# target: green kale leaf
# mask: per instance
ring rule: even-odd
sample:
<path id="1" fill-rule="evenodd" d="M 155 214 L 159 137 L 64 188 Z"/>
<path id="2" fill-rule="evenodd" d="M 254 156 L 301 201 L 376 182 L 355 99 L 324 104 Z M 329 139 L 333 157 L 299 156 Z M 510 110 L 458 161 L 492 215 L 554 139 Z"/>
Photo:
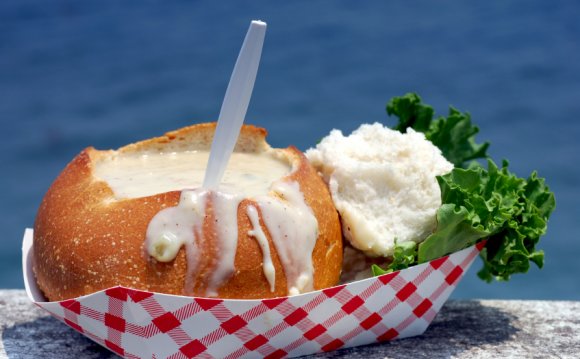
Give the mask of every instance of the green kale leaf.
<path id="1" fill-rule="evenodd" d="M 433 107 L 422 103 L 421 99 L 416 93 L 409 93 L 401 97 L 395 97 L 388 102 L 386 109 L 389 116 L 394 114 L 400 120 L 394 129 L 404 133 L 410 127 L 416 131 L 424 133 L 426 137 L 441 150 L 444 157 L 457 167 L 465 167 L 469 161 L 480 158 L 487 158 L 488 141 L 482 144 L 475 143 L 475 135 L 480 131 L 477 126 L 472 125 L 470 115 L 466 113 L 462 113 L 451 106 L 447 117 L 439 117 L 433 120 L 434 112 Z"/>
<path id="2" fill-rule="evenodd" d="M 388 265 L 386 269 L 383 269 L 374 263 L 371 268 L 374 276 L 376 276 L 400 270 L 405 269 L 417 263 L 417 243 L 410 241 L 399 243 L 395 243 L 393 258 L 392 262 Z"/>
<path id="3" fill-rule="evenodd" d="M 418 263 L 426 262 L 465 248 L 483 239 L 488 238 L 486 246 L 481 253 L 484 264 L 483 268 L 478 274 L 483 280 L 490 281 L 494 278 L 501 280 L 508 280 L 512 274 L 528 272 L 530 261 L 541 268 L 543 264 L 543 252 L 535 249 L 541 235 L 546 233 L 548 219 L 555 206 L 554 195 L 540 178 L 534 172 L 527 180 L 516 176 L 508 171 L 508 164 L 504 161 L 502 168 L 498 168 L 493 161 L 489 160 L 487 170 L 477 164 L 468 169 L 456 168 L 446 175 L 436 177 L 441 188 L 442 205 L 437 212 L 437 229 L 418 247 Z"/>

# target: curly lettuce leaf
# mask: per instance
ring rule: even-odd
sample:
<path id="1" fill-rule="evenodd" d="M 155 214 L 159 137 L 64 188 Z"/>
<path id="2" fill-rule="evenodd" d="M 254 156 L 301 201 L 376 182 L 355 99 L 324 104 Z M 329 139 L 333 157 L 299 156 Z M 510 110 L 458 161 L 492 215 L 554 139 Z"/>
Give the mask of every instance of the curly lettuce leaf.
<path id="1" fill-rule="evenodd" d="M 434 114 L 434 110 L 431 106 L 423 104 L 420 97 L 414 93 L 409 93 L 403 96 L 392 98 L 388 103 L 386 109 L 388 116 L 394 115 L 393 114 L 399 118 L 399 123 L 393 128 L 398 131 L 404 133 L 408 127 L 410 127 L 417 131 L 425 133 L 429 132 L 432 122 Z"/>
<path id="2" fill-rule="evenodd" d="M 419 132 L 423 132 L 427 138 L 441 150 L 444 157 L 457 167 L 465 167 L 467 162 L 475 159 L 488 157 L 486 152 L 489 146 L 488 142 L 481 144 L 475 143 L 475 135 L 480 131 L 477 126 L 472 125 L 470 115 L 466 113 L 462 113 L 451 106 L 447 117 L 439 117 L 433 120 L 434 112 L 433 107 L 422 103 L 421 99 L 416 93 L 409 93 L 401 97 L 395 97 L 388 102 L 386 110 L 389 116 L 394 114 L 400 120 L 394 129 L 404 133 L 410 127 Z"/>
<path id="3" fill-rule="evenodd" d="M 470 212 L 464 207 L 458 207 L 453 204 L 443 204 L 437 212 L 437 218 L 438 226 L 437 230 L 433 233 L 419 246 L 418 253 L 418 263 L 426 262 L 468 247 L 474 244 L 479 240 L 489 235 L 489 232 L 482 225 L 475 223 L 474 213 Z"/>
<path id="4" fill-rule="evenodd" d="M 467 169 L 455 168 L 449 174 L 437 177 L 441 192 L 443 205 L 437 211 L 437 228 L 427 239 L 418 245 L 413 242 L 396 243 L 393 260 L 385 270 L 373 264 L 372 269 L 374 276 L 400 270 L 444 256 L 468 247 L 483 239 L 487 239 L 486 247 L 479 253 L 483 261 L 483 268 L 478 272 L 478 276 L 488 282 L 494 279 L 507 281 L 512 274 L 528 272 L 531 262 L 542 269 L 544 257 L 543 251 L 535 249 L 540 237 L 546 233 L 548 220 L 555 207 L 554 195 L 545 184 L 544 179 L 538 177 L 535 172 L 527 179 L 517 177 L 508 170 L 508 164 L 505 160 L 501 169 L 490 159 L 486 169 L 476 163 Z"/>
<path id="5" fill-rule="evenodd" d="M 392 262 L 384 269 L 375 264 L 373 264 L 371 268 L 374 276 L 376 276 L 400 270 L 405 269 L 417 263 L 417 243 L 410 241 L 399 243 L 395 243 L 393 258 Z"/>
<path id="6" fill-rule="evenodd" d="M 521 211 L 515 216 L 506 222 L 505 226 L 499 231 L 488 239 L 486 246 L 480 254 L 483 259 L 484 266 L 478 273 L 479 278 L 489 282 L 494 279 L 507 281 L 513 273 L 525 273 L 529 270 L 530 262 L 535 264 L 539 268 L 543 268 L 544 258 L 543 251 L 535 249 L 540 237 L 546 233 L 548 220 L 555 207 L 555 199 L 554 195 L 545 184 L 545 180 L 537 177 L 536 171 L 526 181 L 521 194 Z"/>
<path id="7" fill-rule="evenodd" d="M 541 236 L 546 232 L 548 219 L 555 206 L 554 195 L 540 178 L 534 172 L 527 180 L 516 176 L 508 171 L 506 161 L 500 169 L 489 159 L 487 170 L 477 164 L 467 169 L 455 168 L 451 173 L 437 178 L 441 189 L 442 205 L 437 212 L 437 228 L 418 248 L 418 263 L 426 262 L 465 248 L 484 238 L 489 238 L 486 246 L 480 254 L 485 265 L 478 274 L 483 280 L 490 281 L 494 278 L 500 280 L 508 280 L 512 274 L 528 272 L 530 261 L 541 268 L 543 264 L 543 252 L 535 248 Z"/>

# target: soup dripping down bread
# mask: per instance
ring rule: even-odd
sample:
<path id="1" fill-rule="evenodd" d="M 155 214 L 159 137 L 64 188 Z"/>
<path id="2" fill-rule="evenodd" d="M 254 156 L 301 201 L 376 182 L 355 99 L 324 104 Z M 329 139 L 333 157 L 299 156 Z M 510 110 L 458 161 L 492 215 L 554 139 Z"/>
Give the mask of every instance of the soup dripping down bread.
<path id="1" fill-rule="evenodd" d="M 61 300 L 76 297 L 119 285 L 143 290 L 172 294 L 244 299 L 276 297 L 329 287 L 337 283 L 341 271 L 342 249 L 340 222 L 327 187 L 302 153 L 294 147 L 274 149 L 265 142 L 266 130 L 244 125 L 219 191 L 206 191 L 200 188 L 216 123 L 206 123 L 183 128 L 159 137 L 128 145 L 117 150 L 101 151 L 89 147 L 74 158 L 51 185 L 40 206 L 34 226 L 34 272 L 40 288 L 49 300 Z"/>

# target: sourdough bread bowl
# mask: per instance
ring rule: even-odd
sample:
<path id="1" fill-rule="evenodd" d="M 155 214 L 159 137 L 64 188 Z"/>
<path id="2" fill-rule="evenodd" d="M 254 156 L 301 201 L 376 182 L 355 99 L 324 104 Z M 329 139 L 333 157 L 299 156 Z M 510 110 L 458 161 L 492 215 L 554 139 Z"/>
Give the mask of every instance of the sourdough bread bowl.
<path id="1" fill-rule="evenodd" d="M 265 166 L 264 173 L 270 173 L 268 166 L 271 161 L 276 161 L 287 167 L 287 171 L 261 194 L 236 197 L 233 218 L 225 218 L 212 191 L 201 196 L 203 211 L 198 227 L 191 228 L 195 243 L 178 244 L 175 256 L 158 261 L 155 255 L 157 236 L 150 237 L 151 225 L 162 212 L 181 207 L 191 183 L 148 188 L 157 184 L 140 184 L 148 175 L 147 168 L 139 170 L 142 175 L 123 179 L 126 191 L 120 190 L 114 182 L 121 177 L 114 169 L 117 162 L 127 159 L 135 160 L 137 164 L 149 157 L 209 151 L 215 128 L 215 122 L 190 126 L 158 137 L 129 145 L 114 151 L 99 151 L 89 146 L 70 162 L 50 187 L 39 208 L 34 227 L 34 271 L 39 287 L 50 301 L 73 298 L 118 285 L 160 293 L 242 299 L 275 297 L 328 287 L 337 284 L 340 275 L 342 259 L 341 230 L 338 215 L 326 186 L 303 154 L 293 146 L 283 149 L 273 149 L 265 142 L 266 130 L 252 126 L 243 126 L 234 154 L 263 156 L 256 162 Z M 313 219 L 309 234 L 314 240 L 310 243 L 302 243 L 301 235 L 309 219 Z M 219 236 L 232 229 L 225 226 L 233 227 L 236 240 L 226 243 Z M 229 255 L 233 266 L 220 267 L 220 261 Z M 284 210 L 292 212 L 291 223 L 285 224 Z M 271 260 L 272 270 L 266 271 L 266 259 Z M 152 181 L 165 182 L 162 173 Z M 154 163 L 170 162 L 166 156 Z M 293 247 L 292 238 L 297 238 L 298 247 Z M 131 192 L 140 186 L 148 190 Z M 249 214 L 252 207 L 258 221 Z"/>

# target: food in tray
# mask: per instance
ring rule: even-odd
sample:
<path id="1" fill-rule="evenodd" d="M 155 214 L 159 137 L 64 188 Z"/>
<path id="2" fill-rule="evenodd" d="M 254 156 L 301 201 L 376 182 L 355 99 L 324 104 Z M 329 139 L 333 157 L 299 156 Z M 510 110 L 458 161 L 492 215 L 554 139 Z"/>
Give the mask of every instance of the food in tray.
<path id="1" fill-rule="evenodd" d="M 336 130 L 307 152 L 308 158 L 294 147 L 274 149 L 265 142 L 266 130 L 244 125 L 219 190 L 200 189 L 216 124 L 198 124 L 109 152 L 86 148 L 68 165 L 50 187 L 38 211 L 34 231 L 34 271 L 40 288 L 49 300 L 63 300 L 119 285 L 155 292 L 226 298 L 264 298 L 297 294 L 337 285 L 342 268 L 343 248 L 342 233 L 348 242 L 346 268 L 360 273 L 343 273 L 343 278 L 361 279 L 360 272 L 379 274 L 402 269 L 455 252 L 484 240 L 482 279 L 509 279 L 511 274 L 528 271 L 530 261 L 541 267 L 544 253 L 535 249 L 541 235 L 546 232 L 547 221 L 555 205 L 553 194 L 535 173 L 525 180 L 510 173 L 505 162 L 500 169 L 489 159 L 487 168 L 474 160 L 487 158 L 487 145 L 474 142 L 477 131 L 469 116 L 451 108 L 449 116 L 433 119 L 433 109 L 423 103 L 416 94 L 391 99 L 386 110 L 400 119 L 393 130 L 379 124 L 365 124 L 348 137 Z"/>

